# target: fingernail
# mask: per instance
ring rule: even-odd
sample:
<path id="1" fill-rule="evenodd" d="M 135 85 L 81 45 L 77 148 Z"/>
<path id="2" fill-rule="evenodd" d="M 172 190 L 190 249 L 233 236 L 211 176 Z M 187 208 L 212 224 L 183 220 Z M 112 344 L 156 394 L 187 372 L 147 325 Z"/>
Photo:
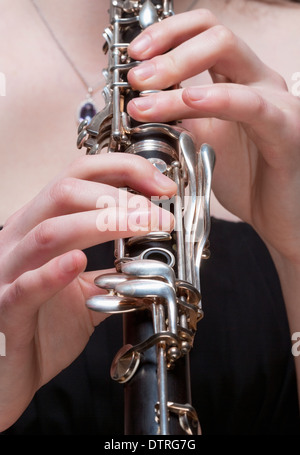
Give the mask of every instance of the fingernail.
<path id="1" fill-rule="evenodd" d="M 190 87 L 186 89 L 186 93 L 188 97 L 191 101 L 200 101 L 207 97 L 207 91 L 199 87 Z"/>
<path id="2" fill-rule="evenodd" d="M 153 107 L 154 103 L 153 97 L 145 96 L 146 97 L 135 98 L 131 101 L 139 111 L 145 111 L 150 109 Z"/>
<path id="3" fill-rule="evenodd" d="M 163 189 L 172 188 L 173 186 L 175 190 L 176 186 L 176 185 L 174 181 L 159 171 L 156 171 L 154 175 L 154 178 L 157 184 Z"/>
<path id="4" fill-rule="evenodd" d="M 129 54 L 131 50 L 132 51 L 141 55 L 142 54 L 149 49 L 150 46 L 152 42 L 151 37 L 147 34 L 141 34 L 141 35 L 134 39 L 131 43 L 129 47 Z"/>
<path id="5" fill-rule="evenodd" d="M 59 266 L 64 273 L 70 273 L 75 271 L 77 267 L 72 255 L 68 254 L 66 254 L 62 256 L 59 261 Z"/>
<path id="6" fill-rule="evenodd" d="M 150 77 L 154 76 L 155 72 L 155 65 L 152 63 L 148 62 L 144 62 L 133 68 L 131 70 L 137 80 L 143 81 L 150 78 Z"/>

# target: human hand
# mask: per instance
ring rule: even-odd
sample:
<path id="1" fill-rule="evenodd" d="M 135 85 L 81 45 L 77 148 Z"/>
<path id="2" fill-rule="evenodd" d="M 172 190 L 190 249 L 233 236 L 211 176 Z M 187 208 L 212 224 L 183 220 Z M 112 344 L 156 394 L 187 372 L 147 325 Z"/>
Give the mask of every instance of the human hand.
<path id="1" fill-rule="evenodd" d="M 211 84 L 161 92 L 132 100 L 128 106 L 129 115 L 142 122 L 152 121 L 165 122 L 181 119 L 189 119 L 188 124 L 194 134 L 197 143 L 207 142 L 215 149 L 216 157 L 213 184 L 214 193 L 225 208 L 252 225 L 265 242 L 272 254 L 281 256 L 294 263 L 300 263 L 300 206 L 298 201 L 300 193 L 300 156 L 299 152 L 300 136 L 300 104 L 298 99 L 290 94 L 282 77 L 264 64 L 242 40 L 218 22 L 217 18 L 207 10 L 196 10 L 171 17 L 148 28 L 130 44 L 129 53 L 135 60 L 147 60 L 128 73 L 129 83 L 138 90 L 165 89 L 208 70 L 212 79 Z"/>
<path id="2" fill-rule="evenodd" d="M 0 290 L 0 331 L 6 336 L 6 357 L 0 357 L 0 432 L 14 423 L 28 405 L 36 390 L 70 364 L 84 348 L 94 329 L 107 315 L 89 311 L 85 304 L 86 299 L 100 292 L 92 282 L 99 272 L 85 273 L 86 259 L 82 249 L 117 238 L 144 234 L 153 230 L 172 230 L 173 216 L 150 203 L 146 197 L 126 193 L 118 188 L 129 187 L 146 196 L 173 196 L 177 186 L 146 160 L 137 156 L 116 153 L 82 157 L 73 164 L 60 176 L 48 185 L 37 197 L 9 219 L 0 233 L 1 267 Z M 105 219 L 115 228 L 102 230 L 100 223 Z M 110 202 L 110 207 L 105 208 L 104 201 Z M 140 175 L 147 175 L 147 179 L 141 179 Z"/>

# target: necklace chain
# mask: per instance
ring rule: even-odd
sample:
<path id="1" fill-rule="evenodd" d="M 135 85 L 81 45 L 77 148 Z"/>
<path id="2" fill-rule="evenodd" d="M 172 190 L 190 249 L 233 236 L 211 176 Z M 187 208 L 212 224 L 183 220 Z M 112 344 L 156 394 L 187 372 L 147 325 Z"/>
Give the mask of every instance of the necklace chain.
<path id="1" fill-rule="evenodd" d="M 46 19 L 44 15 L 38 6 L 35 0 L 31 0 L 32 3 L 36 11 L 52 38 L 63 55 L 68 62 L 71 67 L 86 88 L 90 96 L 101 88 L 102 84 L 96 85 L 98 86 L 93 87 L 88 83 L 83 75 L 68 54 L 60 42 Z M 197 4 L 198 0 L 193 0 L 189 7 L 188 7 L 186 11 L 190 11 Z"/>
<path id="2" fill-rule="evenodd" d="M 87 92 L 86 100 L 82 102 L 79 106 L 77 117 L 79 123 L 84 119 L 88 120 L 89 123 L 97 111 L 93 98 L 93 94 L 103 87 L 103 82 L 99 84 L 94 87 L 90 86 L 83 75 L 69 55 L 61 43 L 52 29 L 46 18 L 40 9 L 35 0 L 30 0 L 37 13 L 42 22 L 48 31 L 53 40 L 56 44 L 61 53 L 69 64 L 81 82 L 86 88 Z M 185 11 L 190 11 L 197 4 L 198 0 L 193 0 L 190 5 Z"/>
<path id="3" fill-rule="evenodd" d="M 87 90 L 90 97 L 96 92 L 103 86 L 103 82 L 93 87 L 87 82 L 85 78 L 79 70 L 62 45 L 56 36 L 45 17 L 40 9 L 37 4 L 35 0 L 31 0 L 32 3 L 37 13 L 54 41 L 61 52 L 80 80 Z"/>

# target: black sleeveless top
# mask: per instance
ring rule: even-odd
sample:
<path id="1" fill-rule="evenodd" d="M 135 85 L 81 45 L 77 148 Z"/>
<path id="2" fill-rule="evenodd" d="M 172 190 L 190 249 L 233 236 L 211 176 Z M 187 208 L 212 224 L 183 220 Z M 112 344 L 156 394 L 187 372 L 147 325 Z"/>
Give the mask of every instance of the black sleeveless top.
<path id="1" fill-rule="evenodd" d="M 199 324 L 194 346 L 191 352 L 191 369 L 193 405 L 197 410 L 203 433 L 209 435 L 271 434 L 300 435 L 300 429 L 294 360 L 291 351 L 291 339 L 279 281 L 275 268 L 266 247 L 250 226 L 244 223 L 235 223 L 213 219 L 210 238 L 211 248 L 211 258 L 204 262 L 201 274 L 204 318 Z M 109 372 L 112 359 L 122 345 L 122 331 L 121 316 L 111 316 L 97 328 L 85 350 L 74 363 L 37 392 L 29 407 L 15 424 L 3 434 L 11 435 L 34 434 L 97 435 L 123 435 L 123 387 L 110 379 Z M 88 270 L 99 269 L 99 257 L 106 259 L 102 263 L 103 268 L 113 266 L 113 244 L 106 244 L 86 250 L 88 258 Z"/>

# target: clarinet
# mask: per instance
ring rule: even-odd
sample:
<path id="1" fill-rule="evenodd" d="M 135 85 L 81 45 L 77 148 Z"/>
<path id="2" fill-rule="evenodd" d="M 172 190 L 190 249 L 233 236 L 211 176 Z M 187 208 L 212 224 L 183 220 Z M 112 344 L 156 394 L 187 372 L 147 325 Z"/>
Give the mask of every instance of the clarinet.
<path id="1" fill-rule="evenodd" d="M 140 155 L 149 161 L 177 184 L 177 193 L 170 201 L 157 201 L 164 208 L 166 203 L 176 219 L 173 232 L 153 232 L 140 236 L 117 240 L 115 244 L 115 273 L 102 275 L 95 279 L 95 284 L 107 293 L 92 297 L 86 303 L 88 308 L 95 311 L 113 314 L 123 313 L 123 346 L 112 361 L 111 370 L 112 379 L 124 385 L 124 401 L 125 435 L 191 435 L 202 434 L 197 414 L 191 403 L 189 357 L 198 323 L 203 318 L 200 284 L 200 268 L 202 260 L 209 257 L 210 205 L 211 182 L 215 158 L 213 149 L 205 143 L 197 151 L 192 134 L 176 123 L 139 123 L 130 118 L 126 111 L 127 103 L 135 96 L 146 96 L 149 92 L 135 92 L 127 81 L 127 72 L 140 62 L 131 60 L 127 52 L 129 43 L 147 27 L 174 14 L 172 1 L 164 0 L 110 0 L 110 25 L 104 32 L 105 43 L 103 49 L 108 58 L 108 67 L 102 71 L 107 81 L 103 93 L 106 106 L 89 121 L 83 120 L 79 126 L 77 147 L 86 147 L 88 154 L 121 152 Z"/>

